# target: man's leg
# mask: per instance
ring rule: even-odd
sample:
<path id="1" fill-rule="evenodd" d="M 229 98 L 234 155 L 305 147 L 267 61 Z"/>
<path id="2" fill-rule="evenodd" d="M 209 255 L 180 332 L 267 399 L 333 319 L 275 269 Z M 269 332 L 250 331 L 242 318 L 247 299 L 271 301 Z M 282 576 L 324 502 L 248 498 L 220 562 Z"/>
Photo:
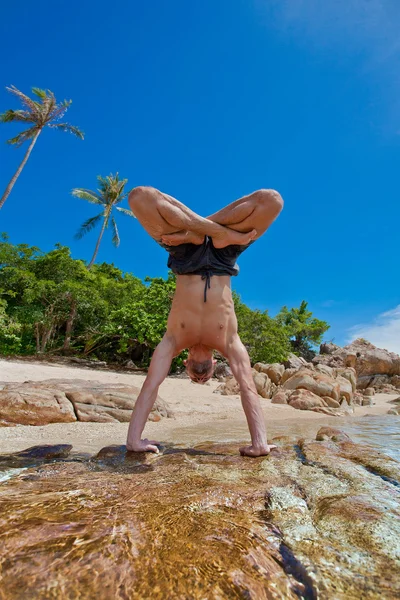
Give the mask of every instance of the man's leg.
<path id="1" fill-rule="evenodd" d="M 266 189 L 261 189 L 236 201 L 207 218 L 212 221 L 239 232 L 247 232 L 256 228 L 257 234 L 254 239 L 259 238 L 268 228 L 278 216 L 283 207 L 283 200 L 279 193 L 274 190 Z"/>
<path id="2" fill-rule="evenodd" d="M 244 233 L 238 229 L 224 227 L 214 220 L 201 217 L 174 198 L 153 188 L 141 186 L 133 189 L 129 195 L 129 204 L 133 212 L 147 232 L 157 241 L 173 245 L 189 242 L 201 244 L 206 234 L 223 245 L 234 244 L 244 245 L 250 242 L 256 236 L 256 231 L 249 230 Z"/>

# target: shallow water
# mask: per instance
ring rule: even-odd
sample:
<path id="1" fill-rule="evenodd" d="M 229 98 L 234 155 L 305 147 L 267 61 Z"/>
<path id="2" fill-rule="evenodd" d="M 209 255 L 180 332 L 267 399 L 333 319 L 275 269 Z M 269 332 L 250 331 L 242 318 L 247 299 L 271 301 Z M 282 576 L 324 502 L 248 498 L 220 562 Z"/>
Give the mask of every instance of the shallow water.
<path id="1" fill-rule="evenodd" d="M 351 422 L 347 422 L 340 426 L 355 442 L 372 445 L 378 450 L 400 461 L 400 416 L 390 415 L 363 417 Z"/>
<path id="2" fill-rule="evenodd" d="M 278 450 L 258 459 L 239 457 L 236 444 L 203 443 L 186 449 L 167 444 L 159 455 L 126 453 L 124 445 L 105 448 L 93 457 L 71 454 L 71 445 L 44 447 L 0 458 L 0 473 L 12 476 L 0 483 L 0 600 L 137 600 L 141 599 L 220 600 L 233 598 L 247 600 L 306 600 L 391 599 L 400 596 L 400 583 L 396 576 L 400 563 L 400 463 L 367 447 L 352 443 L 281 438 Z M 364 423 L 351 424 L 354 436 L 365 433 Z M 382 424 L 372 422 L 371 429 L 375 436 Z"/>

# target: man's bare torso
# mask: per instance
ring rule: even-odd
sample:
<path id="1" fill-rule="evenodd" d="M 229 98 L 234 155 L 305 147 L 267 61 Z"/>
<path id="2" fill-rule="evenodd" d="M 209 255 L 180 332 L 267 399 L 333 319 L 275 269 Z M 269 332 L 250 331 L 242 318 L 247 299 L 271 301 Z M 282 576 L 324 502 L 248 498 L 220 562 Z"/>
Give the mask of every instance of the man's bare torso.
<path id="1" fill-rule="evenodd" d="M 177 354 L 183 349 L 198 345 L 202 345 L 213 348 L 226 355 L 227 348 L 237 331 L 237 323 L 230 285 L 230 276 L 212 276 L 211 281 L 211 287 L 207 291 L 207 301 L 204 303 L 204 291 L 205 281 L 198 275 L 178 275 L 176 289 L 167 325 L 167 335 L 171 335 L 175 341 Z"/>

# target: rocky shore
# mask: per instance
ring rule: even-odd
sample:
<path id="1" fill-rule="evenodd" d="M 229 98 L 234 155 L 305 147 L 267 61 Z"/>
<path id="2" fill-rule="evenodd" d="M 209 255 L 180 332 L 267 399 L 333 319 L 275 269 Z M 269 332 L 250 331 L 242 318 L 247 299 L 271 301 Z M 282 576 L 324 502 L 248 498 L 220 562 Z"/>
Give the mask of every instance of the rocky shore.
<path id="1" fill-rule="evenodd" d="M 2 584 L 0 588 L 0 600 L 26 599 L 26 589 L 31 599 L 110 598 L 178 598 L 317 599 L 392 599 L 400 596 L 400 497 L 399 493 L 400 463 L 367 446 L 355 444 L 340 430 L 324 427 L 317 432 L 316 440 L 281 437 L 274 440 L 280 446 L 267 457 L 253 459 L 237 456 L 237 445 L 205 443 L 190 448 L 163 446 L 160 455 L 126 453 L 125 446 L 108 446 L 93 456 L 74 453 L 70 445 L 39 447 L 0 457 L 0 509 Z"/>

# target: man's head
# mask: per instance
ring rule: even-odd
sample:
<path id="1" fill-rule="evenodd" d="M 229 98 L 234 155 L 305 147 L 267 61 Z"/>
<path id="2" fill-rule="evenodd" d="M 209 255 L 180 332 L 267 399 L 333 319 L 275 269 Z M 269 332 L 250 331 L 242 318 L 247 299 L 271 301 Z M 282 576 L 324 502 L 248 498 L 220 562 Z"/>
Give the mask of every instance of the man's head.
<path id="1" fill-rule="evenodd" d="M 207 382 L 213 375 L 216 362 L 213 358 L 212 350 L 195 347 L 189 349 L 188 359 L 184 361 L 187 372 L 192 381 L 196 383 L 203 384 Z"/>

